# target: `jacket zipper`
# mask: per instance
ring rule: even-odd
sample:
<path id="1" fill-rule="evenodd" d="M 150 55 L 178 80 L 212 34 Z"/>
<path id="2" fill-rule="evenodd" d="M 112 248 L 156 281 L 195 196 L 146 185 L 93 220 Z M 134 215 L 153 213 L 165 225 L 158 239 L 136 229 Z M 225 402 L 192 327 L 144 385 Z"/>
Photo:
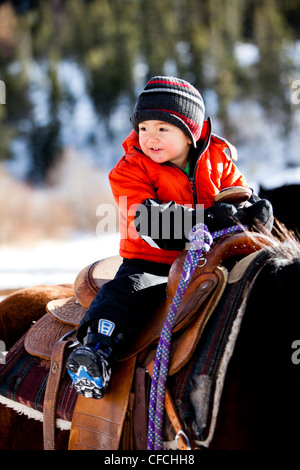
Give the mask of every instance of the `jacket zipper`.
<path id="1" fill-rule="evenodd" d="M 194 208 L 196 208 L 197 204 L 197 195 L 195 179 L 193 176 L 193 178 L 189 178 L 191 186 L 192 186 L 193 200 Z"/>
<path id="2" fill-rule="evenodd" d="M 201 157 L 208 147 L 210 142 L 211 130 L 211 120 L 212 119 L 208 118 L 208 130 L 205 145 L 201 150 L 197 158 L 197 160 L 193 171 L 193 175 L 191 176 L 187 175 L 185 171 L 174 164 L 170 162 L 166 162 L 163 164 L 167 165 L 172 166 L 183 172 L 188 179 L 190 183 L 190 185 L 192 189 L 193 203 L 193 207 L 196 208 L 198 202 L 196 184 L 195 178 L 196 174 L 197 167 L 199 163 Z"/>
<path id="3" fill-rule="evenodd" d="M 194 173 L 192 177 L 191 177 L 182 169 L 176 165 L 170 162 L 165 162 L 164 165 L 170 166 L 175 168 L 182 172 L 189 181 L 192 192 L 193 204 L 193 208 L 195 208 L 197 204 L 197 194 L 195 180 L 195 171 Z"/>
<path id="4" fill-rule="evenodd" d="M 211 122 L 211 118 L 208 117 L 207 122 L 208 120 L 208 129 L 205 144 L 203 148 L 201 150 L 197 158 L 197 160 L 194 168 L 192 177 L 189 177 L 190 181 L 192 185 L 193 194 L 194 208 L 196 207 L 198 201 L 197 194 L 195 176 L 196 178 L 196 171 L 201 157 L 207 149 L 209 147 L 211 134 L 211 129 L 212 127 Z"/>

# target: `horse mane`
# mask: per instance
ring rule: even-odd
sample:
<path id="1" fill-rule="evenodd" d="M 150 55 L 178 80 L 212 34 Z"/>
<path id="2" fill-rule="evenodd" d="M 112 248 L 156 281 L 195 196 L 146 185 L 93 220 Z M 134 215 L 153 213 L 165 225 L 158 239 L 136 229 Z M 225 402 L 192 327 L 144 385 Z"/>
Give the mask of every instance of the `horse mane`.
<path id="1" fill-rule="evenodd" d="M 275 219 L 273 228 L 272 233 L 266 231 L 263 227 L 258 229 L 262 233 L 267 237 L 268 245 L 264 248 L 270 253 L 270 261 L 277 267 L 296 262 L 300 262 L 300 240 L 299 235 L 295 232 L 286 228 L 284 224 Z"/>

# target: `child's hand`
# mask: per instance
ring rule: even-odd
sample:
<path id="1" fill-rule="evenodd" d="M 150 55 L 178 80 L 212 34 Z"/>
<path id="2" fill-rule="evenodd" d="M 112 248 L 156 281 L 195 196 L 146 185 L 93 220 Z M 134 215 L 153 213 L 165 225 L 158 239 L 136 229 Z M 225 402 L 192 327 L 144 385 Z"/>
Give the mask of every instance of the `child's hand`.
<path id="1" fill-rule="evenodd" d="M 204 210 L 204 222 L 208 228 L 211 233 L 219 230 L 225 228 L 227 228 L 233 225 L 237 225 L 239 222 L 237 215 L 238 213 L 237 208 L 233 204 L 223 203 L 215 203 L 214 205 Z"/>
<path id="2" fill-rule="evenodd" d="M 259 229 L 261 225 L 271 232 L 274 220 L 273 213 L 273 209 L 271 204 L 268 200 L 264 199 L 260 199 L 256 197 L 257 201 L 250 205 L 238 211 L 238 217 L 242 224 L 248 225 L 250 227 L 255 227 Z"/>

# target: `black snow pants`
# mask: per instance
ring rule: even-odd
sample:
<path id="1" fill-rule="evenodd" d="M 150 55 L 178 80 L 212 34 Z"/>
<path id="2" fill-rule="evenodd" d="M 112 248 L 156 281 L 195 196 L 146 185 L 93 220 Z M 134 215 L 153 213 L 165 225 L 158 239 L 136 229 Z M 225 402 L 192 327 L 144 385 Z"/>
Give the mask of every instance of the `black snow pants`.
<path id="1" fill-rule="evenodd" d="M 80 323 L 78 328 L 77 335 L 78 340 L 82 343 L 87 333 L 87 329 L 94 320 L 105 319 L 112 321 L 116 326 L 116 334 L 122 333 L 124 338 L 124 346 L 134 339 L 135 336 L 150 319 L 155 310 L 166 294 L 166 287 L 170 265 L 157 263 L 138 259 L 124 259 L 114 279 L 103 285 L 97 294 Z"/>

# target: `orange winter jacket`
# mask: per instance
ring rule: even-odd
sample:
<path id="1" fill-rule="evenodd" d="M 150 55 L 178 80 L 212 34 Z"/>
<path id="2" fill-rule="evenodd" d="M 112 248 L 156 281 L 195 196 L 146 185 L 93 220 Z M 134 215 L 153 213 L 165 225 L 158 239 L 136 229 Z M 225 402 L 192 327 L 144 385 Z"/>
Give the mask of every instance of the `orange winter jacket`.
<path id="1" fill-rule="evenodd" d="M 125 258 L 138 258 L 161 263 L 172 264 L 180 252 L 166 250 L 152 247 L 139 236 L 135 228 L 134 219 L 137 207 L 147 199 L 154 199 L 164 203 L 172 201 L 184 206 L 193 207 L 200 203 L 206 208 L 212 205 L 215 197 L 221 189 L 232 186 L 247 186 L 245 178 L 236 167 L 232 160 L 236 158 L 236 151 L 234 147 L 223 139 L 212 134 L 210 118 L 204 124 L 201 136 L 197 144 L 202 149 L 199 153 L 193 174 L 189 176 L 180 168 L 169 162 L 158 164 L 141 152 L 137 133 L 133 130 L 123 143 L 125 154 L 111 171 L 109 175 L 109 179 L 113 194 L 120 211 L 120 255 Z M 226 155 L 225 150 L 229 150 L 230 157 Z"/>

